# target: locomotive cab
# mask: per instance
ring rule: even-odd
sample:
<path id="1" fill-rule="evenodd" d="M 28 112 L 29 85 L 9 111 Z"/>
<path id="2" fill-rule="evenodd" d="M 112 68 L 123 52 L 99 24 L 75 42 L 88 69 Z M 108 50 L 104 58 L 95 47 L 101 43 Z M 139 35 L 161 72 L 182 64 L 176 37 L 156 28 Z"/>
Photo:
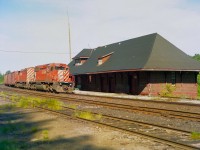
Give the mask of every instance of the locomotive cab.
<path id="1" fill-rule="evenodd" d="M 55 91 L 58 92 L 70 92 L 70 93 L 72 92 L 74 88 L 73 77 L 70 75 L 69 68 L 66 64 L 49 64 L 47 68 L 47 77 L 49 82 L 53 83 L 51 88 Z"/>

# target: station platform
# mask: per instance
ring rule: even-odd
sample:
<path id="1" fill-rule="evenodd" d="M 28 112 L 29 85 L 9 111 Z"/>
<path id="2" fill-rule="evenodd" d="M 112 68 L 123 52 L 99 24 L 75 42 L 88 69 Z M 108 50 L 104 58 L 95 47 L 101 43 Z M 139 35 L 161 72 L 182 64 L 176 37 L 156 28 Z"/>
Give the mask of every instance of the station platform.
<path id="1" fill-rule="evenodd" d="M 199 104 L 200 106 L 200 100 L 194 99 L 178 98 L 165 97 L 151 96 L 134 95 L 132 95 L 121 93 L 108 93 L 102 92 L 86 91 L 78 90 L 74 90 L 74 94 L 82 95 L 95 96 L 102 97 L 117 98 L 124 99 L 141 100 L 145 100 L 143 101 L 148 100 L 146 101 L 151 100 L 160 101 L 173 102 L 188 103 Z"/>

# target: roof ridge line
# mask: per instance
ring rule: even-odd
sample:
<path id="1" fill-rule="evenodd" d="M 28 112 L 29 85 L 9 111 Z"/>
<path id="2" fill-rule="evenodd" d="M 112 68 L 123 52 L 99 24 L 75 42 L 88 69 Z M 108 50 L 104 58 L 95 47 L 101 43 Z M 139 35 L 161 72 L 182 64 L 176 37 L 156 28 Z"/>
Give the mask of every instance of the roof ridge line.
<path id="1" fill-rule="evenodd" d="M 156 41 L 157 36 L 160 35 L 158 33 L 154 33 L 155 35 L 154 41 L 152 45 L 150 54 L 146 62 L 143 67 L 144 69 L 146 65 L 146 63 L 147 65 L 152 54 L 153 49 Z"/>

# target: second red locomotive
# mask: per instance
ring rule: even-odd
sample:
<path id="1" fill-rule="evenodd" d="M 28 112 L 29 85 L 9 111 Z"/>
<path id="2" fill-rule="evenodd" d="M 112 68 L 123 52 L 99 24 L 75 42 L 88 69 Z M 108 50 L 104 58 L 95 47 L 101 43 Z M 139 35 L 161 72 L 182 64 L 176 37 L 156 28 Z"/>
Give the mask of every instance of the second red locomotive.
<path id="1" fill-rule="evenodd" d="M 12 86 L 22 88 L 37 90 L 41 90 L 53 92 L 66 92 L 70 93 L 73 91 L 74 87 L 74 78 L 70 73 L 69 68 L 66 64 L 58 63 L 52 63 L 48 64 L 40 65 L 33 67 L 26 68 L 20 71 L 15 71 L 4 76 L 4 84 L 8 86 Z"/>

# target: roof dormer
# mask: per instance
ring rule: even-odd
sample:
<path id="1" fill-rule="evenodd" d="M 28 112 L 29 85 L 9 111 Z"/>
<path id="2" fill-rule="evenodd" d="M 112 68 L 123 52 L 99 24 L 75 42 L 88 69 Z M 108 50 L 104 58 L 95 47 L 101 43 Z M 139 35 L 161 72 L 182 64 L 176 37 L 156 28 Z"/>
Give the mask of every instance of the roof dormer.
<path id="1" fill-rule="evenodd" d="M 109 53 L 98 58 L 98 66 L 101 65 L 107 61 L 111 56 L 114 52 L 110 52 L 112 53 Z"/>
<path id="2" fill-rule="evenodd" d="M 73 59 L 74 60 L 73 63 L 74 66 L 79 66 L 84 64 L 92 54 L 92 52 L 95 50 L 93 49 L 83 49 L 80 53 L 76 55 Z"/>
<path id="3" fill-rule="evenodd" d="M 73 59 L 75 60 L 75 66 L 79 66 L 85 63 L 89 57 L 77 57 Z"/>

